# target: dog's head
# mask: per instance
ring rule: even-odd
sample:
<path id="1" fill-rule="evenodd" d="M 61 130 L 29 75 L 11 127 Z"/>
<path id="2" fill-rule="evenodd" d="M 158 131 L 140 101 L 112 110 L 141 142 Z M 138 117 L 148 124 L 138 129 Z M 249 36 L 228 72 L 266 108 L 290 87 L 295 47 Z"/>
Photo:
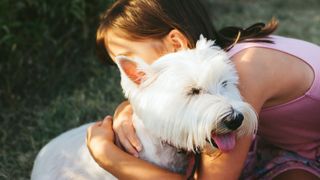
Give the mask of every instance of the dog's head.
<path id="1" fill-rule="evenodd" d="M 237 87 L 238 79 L 236 69 L 224 51 L 218 47 L 214 46 L 214 42 L 201 37 L 197 43 L 195 49 L 191 49 L 168 54 L 161 57 L 151 65 L 146 64 L 142 59 L 131 59 L 122 56 L 116 58 L 117 64 L 121 73 L 121 84 L 125 93 L 133 107 L 135 114 L 143 120 L 145 127 L 149 129 L 156 136 L 179 148 L 190 150 L 200 149 L 204 148 L 207 143 L 216 144 L 219 149 L 223 151 L 231 150 L 234 146 L 236 137 L 245 134 L 253 134 L 257 127 L 257 120 L 256 115 L 251 106 L 243 101 Z"/>

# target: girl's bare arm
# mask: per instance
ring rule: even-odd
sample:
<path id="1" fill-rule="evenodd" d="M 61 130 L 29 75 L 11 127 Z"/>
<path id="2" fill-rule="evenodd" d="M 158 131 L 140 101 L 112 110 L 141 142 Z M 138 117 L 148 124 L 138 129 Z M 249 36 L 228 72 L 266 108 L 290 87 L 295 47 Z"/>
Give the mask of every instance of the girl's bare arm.
<path id="1" fill-rule="evenodd" d="M 252 141 L 252 137 L 246 136 L 238 140 L 235 148 L 231 151 L 227 153 L 216 152 L 212 154 L 201 154 L 200 168 L 198 170 L 198 179 L 212 179 L 213 176 L 215 180 L 216 179 L 224 179 L 229 180 L 238 179 L 240 175 L 243 168 L 244 163 L 248 153 L 250 145 Z"/>
<path id="2" fill-rule="evenodd" d="M 112 117 L 106 117 L 103 121 L 99 122 L 88 128 L 87 139 L 87 145 L 92 156 L 99 165 L 106 170 L 115 176 L 120 179 L 185 179 L 183 175 L 178 174 L 170 172 L 152 164 L 138 158 L 134 157 L 118 148 L 114 143 L 114 134 L 112 130 Z"/>

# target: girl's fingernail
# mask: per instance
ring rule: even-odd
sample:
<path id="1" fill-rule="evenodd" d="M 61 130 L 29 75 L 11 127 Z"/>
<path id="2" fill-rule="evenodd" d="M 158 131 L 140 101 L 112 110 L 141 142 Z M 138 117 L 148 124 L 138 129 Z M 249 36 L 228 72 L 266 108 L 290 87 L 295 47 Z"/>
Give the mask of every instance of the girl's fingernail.
<path id="1" fill-rule="evenodd" d="M 138 147 L 137 145 L 137 150 L 140 152 L 142 150 L 142 146 L 140 144 Z"/>
<path id="2" fill-rule="evenodd" d="M 138 158 L 140 156 L 138 155 L 140 154 L 136 153 L 133 155 Z"/>

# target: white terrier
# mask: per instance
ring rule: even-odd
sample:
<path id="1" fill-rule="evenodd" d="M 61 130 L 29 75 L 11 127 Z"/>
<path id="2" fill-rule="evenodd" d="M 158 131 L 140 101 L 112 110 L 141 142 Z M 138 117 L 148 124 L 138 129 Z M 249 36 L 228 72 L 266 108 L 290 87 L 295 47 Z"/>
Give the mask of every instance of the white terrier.
<path id="1" fill-rule="evenodd" d="M 213 150 L 218 148 L 222 151 L 228 151 L 234 149 L 236 138 L 242 135 L 255 133 L 257 126 L 257 117 L 251 106 L 243 101 L 237 88 L 238 78 L 235 68 L 224 51 L 214 45 L 213 41 L 208 41 L 201 36 L 194 49 L 181 51 L 164 55 L 150 66 L 140 59 L 129 59 L 125 57 L 117 57 L 117 64 L 121 73 L 121 85 L 134 110 L 133 121 L 135 128 L 144 150 L 138 155 L 143 159 L 173 171 L 183 173 L 187 165 L 187 154 L 178 152 L 177 148 L 189 151 L 201 151 L 210 143 Z M 90 123 L 63 134 L 54 139 L 41 150 L 36 159 L 31 177 L 34 180 L 57 179 L 113 179 L 114 177 L 97 165 L 90 155 L 85 143 L 86 130 Z"/>

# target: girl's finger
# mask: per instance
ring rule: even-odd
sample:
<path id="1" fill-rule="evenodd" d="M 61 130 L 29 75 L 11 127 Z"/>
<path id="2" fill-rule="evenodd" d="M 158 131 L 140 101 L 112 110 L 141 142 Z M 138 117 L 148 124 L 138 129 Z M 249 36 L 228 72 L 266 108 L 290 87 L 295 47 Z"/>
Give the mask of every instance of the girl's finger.
<path id="1" fill-rule="evenodd" d="M 125 137 L 123 132 L 118 132 L 118 134 L 117 134 L 119 138 L 121 144 L 127 152 L 135 156 L 136 157 L 140 156 L 139 155 L 135 148 L 133 147 L 126 137 Z"/>
<path id="2" fill-rule="evenodd" d="M 112 116 L 106 116 L 102 121 L 101 126 L 107 128 L 112 128 Z"/>
<path id="3" fill-rule="evenodd" d="M 124 134 L 132 146 L 139 152 L 142 150 L 142 146 L 138 137 L 137 136 L 137 135 L 133 127 L 131 126 L 129 127 L 128 127 L 124 129 L 123 130 Z"/>
<path id="4" fill-rule="evenodd" d="M 121 129 L 124 134 L 126 138 L 127 139 L 128 139 L 131 145 L 135 147 L 134 148 L 138 151 L 140 151 L 142 150 L 142 146 L 139 139 L 138 138 L 135 131 L 133 124 L 131 120 L 125 120 L 127 121 L 123 121 L 123 122 L 119 128 Z"/>

